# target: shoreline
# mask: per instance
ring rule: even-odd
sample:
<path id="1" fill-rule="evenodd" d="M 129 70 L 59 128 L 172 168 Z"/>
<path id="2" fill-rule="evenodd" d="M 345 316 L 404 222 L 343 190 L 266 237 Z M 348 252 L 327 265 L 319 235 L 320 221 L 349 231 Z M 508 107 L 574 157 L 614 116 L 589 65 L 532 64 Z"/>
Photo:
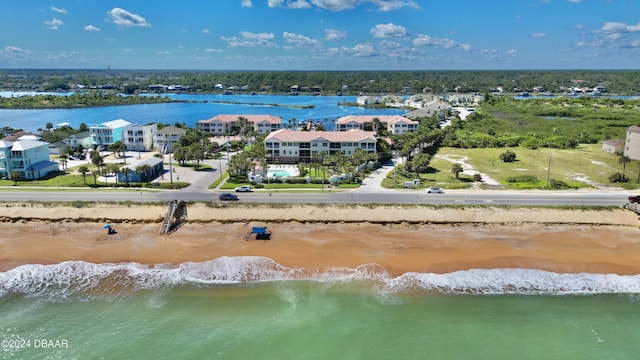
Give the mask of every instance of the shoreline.
<path id="1" fill-rule="evenodd" d="M 170 235 L 159 235 L 160 224 L 166 210 L 166 206 L 100 204 L 90 207 L 52 206 L 22 203 L 0 204 L 0 272 L 25 264 L 53 264 L 70 260 L 104 263 L 134 262 L 149 265 L 207 261 L 224 256 L 263 256 L 287 267 L 326 271 L 333 268 L 353 268 L 366 264 L 379 264 L 395 277 L 407 272 L 445 273 L 478 268 L 524 268 L 563 273 L 640 274 L 640 264 L 636 261 L 640 255 L 640 222 L 636 214 L 625 209 L 588 210 L 534 209 L 489 207 L 467 208 L 446 208 L 399 206 L 299 206 L 295 205 L 263 206 L 225 206 L 213 207 L 202 204 L 188 204 L 187 221 Z M 267 226 L 274 234 L 268 242 L 248 238 L 252 226 Z M 108 221 L 118 232 L 114 235 L 108 235 L 102 225 Z"/>

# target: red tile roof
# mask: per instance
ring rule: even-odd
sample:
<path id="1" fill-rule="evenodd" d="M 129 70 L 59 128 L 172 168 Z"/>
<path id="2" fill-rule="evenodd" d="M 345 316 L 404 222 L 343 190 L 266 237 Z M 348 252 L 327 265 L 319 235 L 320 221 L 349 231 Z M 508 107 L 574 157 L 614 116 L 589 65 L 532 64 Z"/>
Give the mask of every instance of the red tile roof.
<path id="1" fill-rule="evenodd" d="M 354 142 L 368 140 L 376 141 L 375 136 L 375 132 L 365 131 L 357 129 L 336 132 L 332 131 L 298 131 L 286 129 L 280 129 L 269 134 L 265 139 L 265 141 L 272 139 L 280 141 L 295 142 L 310 142 L 317 139 L 324 139 L 330 142 Z"/>
<path id="2" fill-rule="evenodd" d="M 282 118 L 272 115 L 261 115 L 239 114 L 220 114 L 206 120 L 199 120 L 198 123 L 210 123 L 216 121 L 227 123 L 236 122 L 239 117 L 244 117 L 249 122 L 255 123 L 265 121 L 272 124 L 282 124 Z"/>
<path id="3" fill-rule="evenodd" d="M 400 122 L 413 123 L 417 124 L 418 122 L 409 119 L 399 115 L 350 115 L 339 118 L 337 121 L 337 124 L 342 124 L 354 122 L 359 123 L 366 123 L 373 122 L 373 119 L 377 118 L 382 123 L 395 123 Z"/>

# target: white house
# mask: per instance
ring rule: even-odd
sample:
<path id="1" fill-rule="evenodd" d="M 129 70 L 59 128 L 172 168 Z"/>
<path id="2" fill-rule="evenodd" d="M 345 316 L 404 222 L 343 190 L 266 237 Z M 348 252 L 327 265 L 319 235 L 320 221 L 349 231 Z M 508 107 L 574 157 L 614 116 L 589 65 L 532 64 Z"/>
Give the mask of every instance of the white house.
<path id="1" fill-rule="evenodd" d="M 640 160 L 640 126 L 635 126 L 635 125 L 628 128 L 627 131 L 624 148 L 624 155 L 628 157 L 633 160 Z"/>
<path id="2" fill-rule="evenodd" d="M 126 149 L 130 151 L 149 151 L 153 150 L 153 145 L 154 135 L 157 130 L 157 124 L 153 123 L 153 124 L 144 125 L 134 124 L 128 125 L 122 128 L 123 136 L 123 142 L 126 146 Z"/>
<path id="3" fill-rule="evenodd" d="M 76 150 L 82 148 L 86 149 L 91 147 L 91 136 L 90 132 L 86 131 L 75 134 L 70 135 L 65 138 L 61 140 L 67 147 Z"/>
<path id="4" fill-rule="evenodd" d="M 38 179 L 52 172 L 59 171 L 59 167 L 57 162 L 50 161 L 49 156 L 48 143 L 35 140 L 20 140 L 14 141 L 4 140 L 0 140 L 0 178 L 5 178 L 10 179 L 12 173 L 20 173 L 20 176 L 25 179 Z"/>
<path id="5" fill-rule="evenodd" d="M 159 152 L 164 154 L 172 152 L 172 148 L 178 141 L 178 139 L 186 134 L 186 130 L 178 127 L 172 126 L 166 126 L 154 132 L 153 142 L 155 151 Z"/>
<path id="6" fill-rule="evenodd" d="M 337 132 L 319 131 L 299 131 L 284 129 L 271 132 L 264 140 L 266 159 L 268 163 L 292 163 L 309 162 L 313 161 L 316 156 L 323 155 L 329 155 L 341 152 L 348 156 L 353 154 L 356 149 L 361 149 L 367 152 L 376 153 L 376 142 L 375 133 L 358 129 Z"/>

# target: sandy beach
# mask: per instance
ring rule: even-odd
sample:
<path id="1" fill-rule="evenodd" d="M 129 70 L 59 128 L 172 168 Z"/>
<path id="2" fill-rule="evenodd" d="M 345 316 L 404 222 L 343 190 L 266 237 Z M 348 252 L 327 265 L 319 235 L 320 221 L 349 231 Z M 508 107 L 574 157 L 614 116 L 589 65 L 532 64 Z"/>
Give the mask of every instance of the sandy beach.
<path id="1" fill-rule="evenodd" d="M 194 262 L 205 261 L 224 256 L 264 256 L 286 266 L 321 270 L 336 267 L 353 268 L 363 264 L 379 264 L 394 276 L 411 271 L 442 273 L 475 268 L 529 268 L 564 273 L 601 273 L 640 274 L 640 221 L 635 213 L 624 209 L 582 210 L 536 209 L 498 207 L 452 207 L 448 208 L 400 206 L 282 206 L 228 204 L 215 206 L 201 204 L 189 205 L 186 223 L 169 235 L 159 235 L 160 224 L 166 211 L 166 206 L 111 205 L 101 204 L 89 207 L 56 206 L 52 208 L 36 204 L 8 203 L 0 206 L 0 272 L 23 264 L 50 264 L 68 260 L 80 260 L 96 263 L 136 262 L 146 264 Z M 270 241 L 257 241 L 247 236 L 253 225 L 266 226 L 274 233 Z M 118 232 L 108 236 L 103 223 L 111 223 Z"/>

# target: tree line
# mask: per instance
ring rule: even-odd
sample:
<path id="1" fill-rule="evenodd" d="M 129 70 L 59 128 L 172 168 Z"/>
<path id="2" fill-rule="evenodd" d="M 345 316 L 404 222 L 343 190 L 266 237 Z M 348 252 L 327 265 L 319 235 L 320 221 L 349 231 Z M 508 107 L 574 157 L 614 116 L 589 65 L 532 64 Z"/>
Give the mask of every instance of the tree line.
<path id="1" fill-rule="evenodd" d="M 3 89 L 42 90 L 68 89 L 73 84 L 81 84 L 88 87 L 113 89 L 129 93 L 148 90 L 151 84 L 181 85 L 189 92 L 219 92 L 218 84 L 240 88 L 245 85 L 248 92 L 290 93 L 293 85 L 308 89 L 317 88 L 322 95 L 334 95 L 340 93 L 344 95 L 373 94 L 403 94 L 420 93 L 426 90 L 436 93 L 458 92 L 469 93 L 486 93 L 502 85 L 508 92 L 514 89 L 532 90 L 535 86 L 543 86 L 548 92 L 559 93 L 576 84 L 582 87 L 606 86 L 610 93 L 631 95 L 640 94 L 640 71 L 634 70 L 496 70 L 474 71 L 236 71 L 136 70 L 49 70 L 30 69 L 17 72 L 13 70 L 0 70 L 0 85 Z M 16 78 L 18 72 L 21 76 Z"/>

